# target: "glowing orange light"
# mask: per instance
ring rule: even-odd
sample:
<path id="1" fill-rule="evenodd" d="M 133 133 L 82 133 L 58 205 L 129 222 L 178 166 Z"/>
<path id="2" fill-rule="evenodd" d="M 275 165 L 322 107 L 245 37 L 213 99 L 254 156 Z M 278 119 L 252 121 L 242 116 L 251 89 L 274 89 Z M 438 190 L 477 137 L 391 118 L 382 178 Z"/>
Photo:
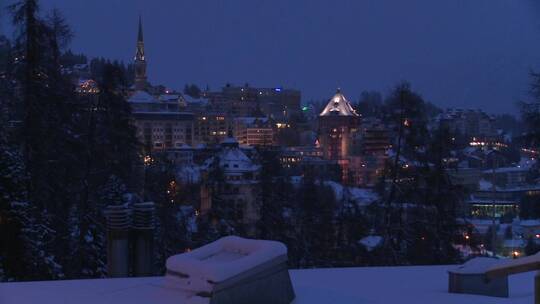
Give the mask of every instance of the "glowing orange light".
<path id="1" fill-rule="evenodd" d="M 145 165 L 148 165 L 152 163 L 153 161 L 152 157 L 148 155 L 146 155 L 143 160 Z"/>

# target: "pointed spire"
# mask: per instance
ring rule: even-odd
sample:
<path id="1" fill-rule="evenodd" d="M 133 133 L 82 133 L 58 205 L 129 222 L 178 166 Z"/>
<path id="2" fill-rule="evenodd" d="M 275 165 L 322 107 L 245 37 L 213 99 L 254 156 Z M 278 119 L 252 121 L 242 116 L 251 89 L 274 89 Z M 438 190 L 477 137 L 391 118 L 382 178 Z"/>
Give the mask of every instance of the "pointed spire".
<path id="1" fill-rule="evenodd" d="M 138 34 L 137 44 L 136 48 L 135 61 L 144 61 L 145 59 L 144 45 L 143 36 L 142 17 L 143 16 L 139 15 Z"/>
<path id="2" fill-rule="evenodd" d="M 134 59 L 135 63 L 135 80 L 134 82 L 136 90 L 143 90 L 147 87 L 146 62 L 145 54 L 143 37 L 142 16 L 139 14 L 138 34 L 136 47 L 136 51 Z"/>
<path id="3" fill-rule="evenodd" d="M 143 35 L 142 21 L 142 17 L 139 13 L 139 19 L 138 36 L 138 42 L 144 42 Z"/>

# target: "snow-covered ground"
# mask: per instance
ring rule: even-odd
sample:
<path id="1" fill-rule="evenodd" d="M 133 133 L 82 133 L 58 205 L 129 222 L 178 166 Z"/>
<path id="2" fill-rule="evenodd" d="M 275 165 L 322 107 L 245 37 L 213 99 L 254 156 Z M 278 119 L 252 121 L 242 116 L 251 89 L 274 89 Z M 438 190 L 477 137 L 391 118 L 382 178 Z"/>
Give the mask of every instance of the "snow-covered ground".
<path id="1" fill-rule="evenodd" d="M 522 274 L 510 277 L 510 298 L 496 298 L 484 296 L 453 294 L 447 293 L 448 279 L 447 270 L 457 266 L 448 266 L 381 267 L 316 269 L 306 270 L 291 270 L 290 272 L 297 297 L 293 304 L 312 304 L 331 303 L 348 304 L 377 303 L 446 304 L 450 303 L 471 304 L 506 303 L 510 304 L 533 303 L 533 273 Z M 82 280 L 20 283 L 0 283 L 0 304 L 17 304 L 36 303 L 45 304 L 60 303 L 93 304 L 97 303 L 162 304 L 189 304 L 198 302 L 186 299 L 178 290 L 163 288 L 163 277 L 151 277 L 145 278 Z"/>

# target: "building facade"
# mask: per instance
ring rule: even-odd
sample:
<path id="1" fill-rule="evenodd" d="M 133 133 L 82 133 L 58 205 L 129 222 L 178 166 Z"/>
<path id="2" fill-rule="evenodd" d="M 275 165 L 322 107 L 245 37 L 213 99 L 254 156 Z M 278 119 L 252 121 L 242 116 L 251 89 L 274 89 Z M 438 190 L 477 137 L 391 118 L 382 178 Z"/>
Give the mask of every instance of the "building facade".
<path id="1" fill-rule="evenodd" d="M 203 176 L 203 181 L 201 187 L 201 198 L 200 209 L 201 215 L 207 215 L 215 206 L 215 204 L 227 204 L 223 207 L 234 209 L 238 215 L 248 235 L 255 235 L 256 229 L 256 224 L 260 217 L 259 181 L 260 167 L 253 162 L 239 147 L 239 143 L 233 137 L 228 137 L 221 144 L 220 150 L 212 157 L 205 161 Z M 213 169 L 222 172 L 223 180 L 218 182 L 211 179 Z"/>
<path id="2" fill-rule="evenodd" d="M 235 137 L 241 145 L 258 146 L 271 146 L 275 144 L 275 126 L 270 119 L 263 117 L 239 117 L 234 119 L 234 135 Z"/>
<path id="3" fill-rule="evenodd" d="M 158 99 L 143 91 L 136 91 L 128 100 L 132 110 L 133 123 L 136 129 L 136 134 L 138 139 L 144 146 L 147 152 L 166 149 L 179 148 L 184 144 L 191 145 L 193 142 L 193 123 L 194 117 L 192 113 L 179 111 L 179 104 L 177 100 L 163 99 Z"/>
<path id="4" fill-rule="evenodd" d="M 231 120 L 229 116 L 222 112 L 212 112 L 207 111 L 203 112 L 198 112 L 194 114 L 193 129 L 193 145 L 212 145 L 219 144 L 228 137 L 228 134 L 231 129 Z"/>
<path id="5" fill-rule="evenodd" d="M 481 110 L 463 109 L 447 109 L 445 112 L 439 115 L 438 120 L 441 125 L 449 128 L 452 132 L 460 134 L 470 138 L 485 139 L 492 139 L 496 134 L 494 125 L 495 119 Z"/>

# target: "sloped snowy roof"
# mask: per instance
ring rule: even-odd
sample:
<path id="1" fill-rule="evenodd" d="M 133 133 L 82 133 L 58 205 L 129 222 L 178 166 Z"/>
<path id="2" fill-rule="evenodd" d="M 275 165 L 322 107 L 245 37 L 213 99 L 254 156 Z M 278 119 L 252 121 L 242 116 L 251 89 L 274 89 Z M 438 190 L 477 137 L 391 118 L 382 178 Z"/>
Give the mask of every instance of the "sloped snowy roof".
<path id="1" fill-rule="evenodd" d="M 350 199 L 360 206 L 366 206 L 371 204 L 379 199 L 379 197 L 373 190 L 364 188 L 352 187 L 346 187 L 339 183 L 332 181 L 324 181 L 324 184 L 331 187 L 333 189 L 336 200 L 339 201 L 343 199 L 346 194 Z"/>
<path id="2" fill-rule="evenodd" d="M 226 138 L 220 143 L 225 144 L 238 144 L 238 142 L 234 137 L 230 137 L 230 136 Z"/>
<path id="3" fill-rule="evenodd" d="M 163 94 L 158 97 L 158 98 L 160 101 L 169 102 L 174 102 L 179 100 L 180 96 L 177 94 Z"/>
<path id="4" fill-rule="evenodd" d="M 258 167 L 238 148 L 225 148 L 222 152 L 218 154 L 220 162 L 220 167 L 224 168 L 226 172 L 241 171 L 249 171 L 256 170 Z"/>
<path id="5" fill-rule="evenodd" d="M 341 116 L 359 116 L 353 108 L 350 103 L 341 92 L 338 88 L 337 93 L 330 99 L 328 103 L 324 109 L 320 114 L 320 116 L 328 116 L 332 115 Z"/>
<path id="6" fill-rule="evenodd" d="M 249 125 L 253 124 L 257 121 L 264 123 L 268 122 L 268 118 L 266 117 L 238 117 L 234 119 L 237 121 L 239 121 L 245 124 Z"/>
<path id="7" fill-rule="evenodd" d="M 492 172 L 495 171 L 495 173 L 502 173 L 521 172 L 526 172 L 530 169 L 527 167 L 503 167 L 499 168 L 494 169 L 496 170 L 489 169 L 491 170 L 484 170 L 483 173 L 488 174 L 494 173 Z"/>
<path id="8" fill-rule="evenodd" d="M 144 91 L 139 91 L 141 90 L 137 91 L 128 99 L 128 102 L 135 103 L 144 103 L 155 102 L 156 100 L 155 98 L 148 93 Z"/>
<path id="9" fill-rule="evenodd" d="M 490 182 L 484 179 L 480 179 L 479 182 L 479 190 L 486 191 L 493 190 L 493 184 Z"/>
<path id="10" fill-rule="evenodd" d="M 205 161 L 205 167 L 209 167 L 217 156 L 219 160 L 219 166 L 227 173 L 244 172 L 257 170 L 260 166 L 255 165 L 251 159 L 238 147 L 238 143 L 233 137 L 227 137 L 222 143 L 222 148 L 215 156 L 210 158 Z"/>
<path id="11" fill-rule="evenodd" d="M 359 244 L 363 245 L 366 249 L 368 251 L 372 251 L 382 244 L 383 238 L 380 236 L 375 235 L 372 235 L 365 237 L 358 241 Z"/>

